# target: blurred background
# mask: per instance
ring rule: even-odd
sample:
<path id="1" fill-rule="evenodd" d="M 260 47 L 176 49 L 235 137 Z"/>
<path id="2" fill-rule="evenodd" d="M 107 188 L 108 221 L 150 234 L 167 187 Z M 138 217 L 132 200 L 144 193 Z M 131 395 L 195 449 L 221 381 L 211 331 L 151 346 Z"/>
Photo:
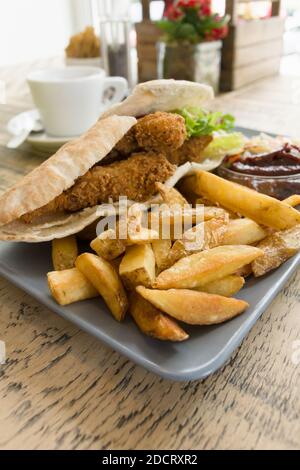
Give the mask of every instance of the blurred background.
<path id="1" fill-rule="evenodd" d="M 62 55 L 71 35 L 83 30 L 88 25 L 93 24 L 98 32 L 99 30 L 98 14 L 103 14 L 109 9 L 120 14 L 120 9 L 129 10 L 132 23 L 139 23 L 142 19 L 142 2 L 137 0 L 21 0 L 0 0 L 0 66 L 4 66 L 37 59 Z M 281 71 L 286 73 L 300 74 L 300 0 L 282 0 L 281 15 L 286 17 L 284 39 L 284 45 Z M 257 2 L 256 1 L 239 4 L 239 17 L 246 19 L 263 17 L 269 14 L 272 2 L 267 1 Z M 164 8 L 164 1 L 155 1 L 150 4 L 151 19 L 156 20 L 161 18 Z M 214 10 L 223 14 L 225 10 L 225 0 L 212 0 Z"/>
<path id="2" fill-rule="evenodd" d="M 273 102 L 289 107 L 289 118 L 286 111 L 276 113 L 272 126 L 276 131 L 289 133 L 290 125 L 287 120 L 296 121 L 300 96 L 300 0 L 78 0 L 0 0 L 0 96 L 5 87 L 5 104 L 28 108 L 31 102 L 26 77 L 31 70 L 59 65 L 91 64 L 104 68 L 108 75 L 126 76 L 131 88 L 138 82 L 159 78 L 185 79 L 209 83 L 222 98 L 221 105 L 237 116 L 237 121 L 243 125 L 259 125 L 263 129 L 269 130 L 267 115 L 273 114 Z M 197 5 L 197 18 L 191 18 L 186 9 Z M 182 20 L 190 24 L 178 27 Z M 235 101 L 232 95 L 223 92 L 234 91 Z"/>

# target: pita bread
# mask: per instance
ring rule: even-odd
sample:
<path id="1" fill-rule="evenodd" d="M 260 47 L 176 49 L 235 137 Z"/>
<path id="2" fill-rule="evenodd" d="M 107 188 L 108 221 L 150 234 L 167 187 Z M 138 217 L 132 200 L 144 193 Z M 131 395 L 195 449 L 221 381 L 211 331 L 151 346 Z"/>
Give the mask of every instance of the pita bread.
<path id="1" fill-rule="evenodd" d="M 20 242 L 36 243 L 49 241 L 55 238 L 62 238 L 79 232 L 89 225 L 96 221 L 99 217 L 109 215 L 100 210 L 99 206 L 91 208 L 88 208 L 77 213 L 66 216 L 56 218 L 55 216 L 51 219 L 44 223 L 30 224 L 26 224 L 19 220 L 17 220 L 6 225 L 0 227 L 0 240 Z"/>
<path id="2" fill-rule="evenodd" d="M 4 240 L 28 242 L 43 242 L 77 233 L 92 223 L 100 217 L 107 215 L 103 205 L 85 209 L 74 214 L 56 215 L 43 221 L 39 220 L 36 224 L 25 224 L 19 218 L 23 215 L 44 206 L 74 184 L 77 178 L 85 174 L 91 167 L 105 158 L 118 142 L 136 123 L 136 117 L 157 111 L 169 111 L 187 106 L 200 106 L 214 97 L 212 88 L 208 86 L 191 82 L 170 80 L 156 80 L 138 85 L 133 92 L 123 103 L 113 106 L 103 114 L 97 124 L 81 137 L 70 142 L 61 148 L 58 152 L 29 174 L 0 198 L 0 240 Z M 178 180 L 194 169 L 199 168 L 204 169 L 203 164 L 187 164 L 179 168 L 166 184 L 174 187 Z M 219 165 L 215 162 L 205 162 L 205 169 L 212 169 Z"/>
<path id="3" fill-rule="evenodd" d="M 38 223 L 26 224 L 20 220 L 15 221 L 0 227 L 0 240 L 19 242 L 36 243 L 50 241 L 56 238 L 62 238 L 79 232 L 100 218 L 120 214 L 118 202 L 113 204 L 103 204 L 91 208 L 87 208 L 74 214 L 64 215 L 55 214 L 50 218 L 48 217 L 43 220 L 39 219 Z M 191 164 L 187 163 L 177 168 L 174 174 L 166 183 L 167 187 L 172 187 L 176 185 L 179 180 L 190 172 L 191 168 Z M 150 207 L 151 204 L 160 202 L 160 196 L 154 197 L 143 205 Z"/>
<path id="4" fill-rule="evenodd" d="M 214 98 L 214 94 L 213 90 L 210 86 L 202 84 L 186 81 L 177 81 L 172 79 L 170 80 L 156 80 L 143 83 L 136 86 L 130 96 L 124 102 L 114 105 L 101 115 L 101 119 L 114 115 L 122 115 L 139 117 L 151 113 L 158 111 L 171 111 L 189 106 L 200 107 Z"/>
<path id="5" fill-rule="evenodd" d="M 77 139 L 73 140 L 62 147 L 51 157 L 42 164 L 27 175 L 11 189 L 4 194 L 0 199 L 0 225 L 6 224 L 15 220 L 27 213 L 44 206 L 74 184 L 77 178 L 83 175 L 93 166 L 104 158 L 115 146 L 118 142 L 137 121 L 134 117 L 122 116 L 112 116 L 98 122 L 87 132 Z"/>

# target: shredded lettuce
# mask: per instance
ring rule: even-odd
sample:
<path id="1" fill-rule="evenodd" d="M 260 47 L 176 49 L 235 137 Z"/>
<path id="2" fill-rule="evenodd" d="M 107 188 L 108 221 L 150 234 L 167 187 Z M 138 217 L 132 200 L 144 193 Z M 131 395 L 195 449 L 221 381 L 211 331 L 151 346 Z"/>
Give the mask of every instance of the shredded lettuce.
<path id="1" fill-rule="evenodd" d="M 235 120 L 233 116 L 229 114 L 224 115 L 220 112 L 210 112 L 198 108 L 190 107 L 188 108 L 184 108 L 173 111 L 177 114 L 181 115 L 185 120 L 188 138 L 195 136 L 210 135 L 214 132 L 220 130 L 229 131 L 233 129 L 234 127 Z"/>
<path id="2" fill-rule="evenodd" d="M 244 148 L 246 140 L 243 134 L 239 132 L 236 132 L 227 134 L 225 133 L 220 133 L 219 135 L 215 135 L 213 140 L 204 150 L 202 154 L 204 160 L 207 159 L 220 159 L 226 156 L 235 155 L 242 152 Z"/>

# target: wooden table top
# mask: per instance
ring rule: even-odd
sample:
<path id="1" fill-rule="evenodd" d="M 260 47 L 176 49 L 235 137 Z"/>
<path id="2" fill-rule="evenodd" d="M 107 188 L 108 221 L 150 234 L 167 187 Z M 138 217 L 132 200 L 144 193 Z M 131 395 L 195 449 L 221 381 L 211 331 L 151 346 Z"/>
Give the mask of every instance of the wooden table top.
<path id="1" fill-rule="evenodd" d="M 260 319 L 226 366 L 204 381 L 177 383 L 162 379 L 136 365 L 44 307 L 32 298 L 5 280 L 0 279 L 0 339 L 6 342 L 7 360 L 0 368 L 0 449 L 7 449 L 249 449 L 300 449 L 300 393 L 300 360 L 299 356 L 300 328 L 300 272 L 298 272 Z M 276 132 L 299 133 L 299 108 L 291 91 L 291 81 L 286 77 L 278 77 L 260 83 L 241 91 L 218 98 L 216 105 L 236 113 L 240 125 Z M 25 173 L 42 161 L 46 156 L 26 145 L 14 151 L 4 148 L 8 138 L 5 128 L 8 119 L 20 110 L 31 107 L 24 80 L 28 67 L 24 66 L 15 73 L 15 69 L 0 70 L 0 78 L 7 82 L 7 105 L 0 105 L 0 192 L 4 191 Z M 300 79 L 294 79 L 294 88 L 300 88 Z"/>

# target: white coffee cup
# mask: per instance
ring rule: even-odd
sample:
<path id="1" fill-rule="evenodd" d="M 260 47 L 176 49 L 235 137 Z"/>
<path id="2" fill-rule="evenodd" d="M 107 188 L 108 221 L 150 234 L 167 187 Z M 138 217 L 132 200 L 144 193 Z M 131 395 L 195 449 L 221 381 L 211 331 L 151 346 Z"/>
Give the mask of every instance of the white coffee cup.
<path id="1" fill-rule="evenodd" d="M 49 135 L 62 137 L 69 136 L 77 136 L 88 130 L 98 119 L 102 111 L 109 105 L 114 104 L 122 100 L 127 92 L 128 86 L 126 79 L 119 77 L 105 77 L 105 70 L 96 67 L 78 66 L 73 67 L 55 68 L 31 72 L 27 79 L 32 95 L 35 104 L 39 111 L 46 131 Z"/>

